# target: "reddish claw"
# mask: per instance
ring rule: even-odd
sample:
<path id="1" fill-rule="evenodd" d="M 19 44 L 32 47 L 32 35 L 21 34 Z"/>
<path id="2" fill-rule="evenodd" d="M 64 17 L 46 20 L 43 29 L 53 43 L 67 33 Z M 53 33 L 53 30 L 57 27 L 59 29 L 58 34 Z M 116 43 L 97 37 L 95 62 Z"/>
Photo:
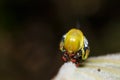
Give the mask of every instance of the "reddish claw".
<path id="1" fill-rule="evenodd" d="M 66 63 L 67 60 L 64 56 L 62 57 L 63 61 L 65 61 Z"/>
<path id="2" fill-rule="evenodd" d="M 71 60 L 74 64 L 76 61 L 76 59 L 71 59 Z"/>

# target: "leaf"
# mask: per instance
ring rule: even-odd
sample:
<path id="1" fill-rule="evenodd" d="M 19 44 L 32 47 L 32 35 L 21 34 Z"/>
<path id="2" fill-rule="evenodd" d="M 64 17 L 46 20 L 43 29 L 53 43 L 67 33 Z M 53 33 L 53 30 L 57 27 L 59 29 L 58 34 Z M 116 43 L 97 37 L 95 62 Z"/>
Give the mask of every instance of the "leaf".
<path id="1" fill-rule="evenodd" d="M 74 63 L 70 62 L 64 63 L 61 67 L 58 73 L 52 80 L 120 80 L 120 53 L 116 53 L 118 54 L 111 54 L 102 56 L 94 57 L 89 58 L 84 64 L 84 65 L 80 67 L 76 67 Z"/>

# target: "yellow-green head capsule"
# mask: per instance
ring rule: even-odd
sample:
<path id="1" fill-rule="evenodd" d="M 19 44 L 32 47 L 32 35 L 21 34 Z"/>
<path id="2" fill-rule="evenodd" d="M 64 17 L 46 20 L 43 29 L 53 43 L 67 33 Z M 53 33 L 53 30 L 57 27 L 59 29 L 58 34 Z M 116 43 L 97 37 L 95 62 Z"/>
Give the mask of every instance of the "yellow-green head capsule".
<path id="1" fill-rule="evenodd" d="M 81 30 L 74 28 L 70 30 L 64 35 L 63 36 L 63 37 L 60 43 L 60 49 L 63 53 L 64 51 L 63 57 L 62 57 L 64 61 L 71 61 L 77 65 L 79 65 L 82 61 L 86 60 L 88 56 L 90 51 L 89 48 L 87 39 L 86 39 Z"/>

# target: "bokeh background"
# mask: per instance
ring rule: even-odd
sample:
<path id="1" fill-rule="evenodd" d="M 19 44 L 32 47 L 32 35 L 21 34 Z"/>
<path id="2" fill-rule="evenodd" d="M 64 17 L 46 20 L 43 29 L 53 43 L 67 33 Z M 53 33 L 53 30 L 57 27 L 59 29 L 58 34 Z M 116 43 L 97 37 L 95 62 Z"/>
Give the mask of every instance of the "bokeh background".
<path id="1" fill-rule="evenodd" d="M 80 28 L 89 41 L 91 52 L 90 56 L 97 56 L 107 54 L 120 52 L 120 4 L 119 0 L 38 0 L 40 1 L 34 0 L 0 0 L 0 80 L 49 80 L 55 76 L 58 70 L 63 63 L 59 49 L 59 43 L 63 34 L 64 34 L 70 29 L 74 27 L 76 27 L 76 23 L 80 23 Z"/>

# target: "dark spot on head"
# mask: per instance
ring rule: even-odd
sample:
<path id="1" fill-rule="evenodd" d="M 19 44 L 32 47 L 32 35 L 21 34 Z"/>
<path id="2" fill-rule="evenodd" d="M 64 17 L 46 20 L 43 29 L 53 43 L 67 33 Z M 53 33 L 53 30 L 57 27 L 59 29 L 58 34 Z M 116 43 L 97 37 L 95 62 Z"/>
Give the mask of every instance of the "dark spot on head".
<path id="1" fill-rule="evenodd" d="M 100 68 L 97 69 L 99 73 L 101 70 Z"/>

